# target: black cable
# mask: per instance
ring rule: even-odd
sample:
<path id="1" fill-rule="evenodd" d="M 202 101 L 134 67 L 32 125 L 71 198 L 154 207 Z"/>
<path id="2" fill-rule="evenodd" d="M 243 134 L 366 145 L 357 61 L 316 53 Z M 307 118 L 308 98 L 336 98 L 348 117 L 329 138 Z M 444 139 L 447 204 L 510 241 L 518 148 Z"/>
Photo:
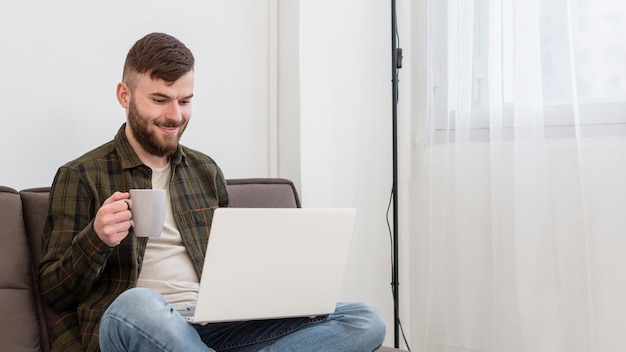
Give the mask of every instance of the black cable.
<path id="1" fill-rule="evenodd" d="M 393 249 L 393 239 L 391 225 L 389 222 L 389 214 L 391 207 L 393 196 L 394 198 L 393 190 L 391 191 L 387 211 L 387 225 L 389 233 L 391 244 Z M 405 345 L 408 351 L 412 351 L 407 340 L 401 321 L 400 317 L 398 315 L 397 322 L 398 326 L 400 330 Z M 391 251 L 392 267 L 392 271 L 394 270 L 393 267 L 394 258 L 395 256 L 393 250 Z M 395 298 L 395 294 L 394 290 L 397 289 L 392 284 L 392 293 Z M 394 347 L 399 348 L 399 346 L 397 345 Z M 393 271 L 392 274 L 393 277 Z"/>

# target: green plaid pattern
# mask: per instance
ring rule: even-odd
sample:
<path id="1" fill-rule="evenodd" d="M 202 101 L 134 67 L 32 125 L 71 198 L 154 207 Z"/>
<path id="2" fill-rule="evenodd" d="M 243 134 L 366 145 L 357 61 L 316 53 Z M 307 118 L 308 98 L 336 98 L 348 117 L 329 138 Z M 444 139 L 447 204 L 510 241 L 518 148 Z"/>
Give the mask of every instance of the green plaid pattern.
<path id="1" fill-rule="evenodd" d="M 129 234 L 118 247 L 110 248 L 98 238 L 92 227 L 96 212 L 105 199 L 116 191 L 125 192 L 133 188 L 151 188 L 151 169 L 143 164 L 133 150 L 125 136 L 123 124 L 113 140 L 60 167 L 55 177 L 51 190 L 47 216 L 42 239 L 42 261 L 40 267 L 40 277 L 41 291 L 47 302 L 60 316 L 54 327 L 52 351 L 99 351 L 98 332 L 100 319 L 106 309 L 121 292 L 135 286 L 140 271 L 147 238 L 139 238 Z M 170 192 L 174 217 L 187 251 L 199 276 L 201 274 L 214 208 L 229 206 L 225 179 L 220 169 L 210 157 L 180 145 L 178 150 L 170 159 L 172 170 Z"/>

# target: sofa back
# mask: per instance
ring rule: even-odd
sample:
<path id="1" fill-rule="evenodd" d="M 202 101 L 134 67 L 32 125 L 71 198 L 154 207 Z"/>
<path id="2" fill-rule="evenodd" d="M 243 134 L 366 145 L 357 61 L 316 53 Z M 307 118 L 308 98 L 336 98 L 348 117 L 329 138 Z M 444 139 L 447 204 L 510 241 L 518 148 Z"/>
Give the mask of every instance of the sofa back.
<path id="1" fill-rule="evenodd" d="M 36 271 L 38 267 L 32 262 L 33 255 L 31 251 L 35 244 L 29 241 L 30 237 L 26 230 L 20 194 L 14 189 L 0 186 L 0 261 L 1 265 L 0 274 L 0 346 L 8 350 L 26 352 L 48 350 L 47 345 L 42 347 L 42 341 L 48 340 L 41 333 L 46 330 L 44 325 L 43 314 L 40 303 L 40 298 Z M 47 199 L 47 193 L 43 196 Z"/>
<path id="2" fill-rule="evenodd" d="M 41 236 L 47 210 L 49 188 L 32 188 L 18 192 L 12 188 L 0 186 L 0 346 L 8 351 L 49 351 L 48 336 L 56 317 L 54 313 L 41 304 L 38 282 L 38 267 L 41 257 Z M 300 201 L 295 187 L 290 180 L 275 178 L 228 179 L 227 181 L 232 207 L 274 207 L 287 208 L 300 207 Z"/>

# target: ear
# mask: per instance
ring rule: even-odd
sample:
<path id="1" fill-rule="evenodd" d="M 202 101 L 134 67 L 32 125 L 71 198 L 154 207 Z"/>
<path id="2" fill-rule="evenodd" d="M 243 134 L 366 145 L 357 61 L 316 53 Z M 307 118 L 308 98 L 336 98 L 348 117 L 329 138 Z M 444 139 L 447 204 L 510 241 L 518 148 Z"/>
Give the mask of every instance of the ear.
<path id="1" fill-rule="evenodd" d="M 116 96 L 121 106 L 125 109 L 127 109 L 131 93 L 129 88 L 125 83 L 121 82 L 117 84 L 116 95 Z"/>

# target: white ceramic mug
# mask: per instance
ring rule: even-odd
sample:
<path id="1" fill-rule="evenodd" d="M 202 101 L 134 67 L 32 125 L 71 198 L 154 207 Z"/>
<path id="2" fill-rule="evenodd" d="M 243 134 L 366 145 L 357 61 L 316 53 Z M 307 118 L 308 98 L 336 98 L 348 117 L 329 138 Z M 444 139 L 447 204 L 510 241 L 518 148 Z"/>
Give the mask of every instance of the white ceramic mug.
<path id="1" fill-rule="evenodd" d="M 166 193 L 164 189 L 129 189 L 130 199 L 125 199 L 132 214 L 131 223 L 135 236 L 142 237 L 157 237 L 161 235 L 164 223 L 165 211 Z"/>

